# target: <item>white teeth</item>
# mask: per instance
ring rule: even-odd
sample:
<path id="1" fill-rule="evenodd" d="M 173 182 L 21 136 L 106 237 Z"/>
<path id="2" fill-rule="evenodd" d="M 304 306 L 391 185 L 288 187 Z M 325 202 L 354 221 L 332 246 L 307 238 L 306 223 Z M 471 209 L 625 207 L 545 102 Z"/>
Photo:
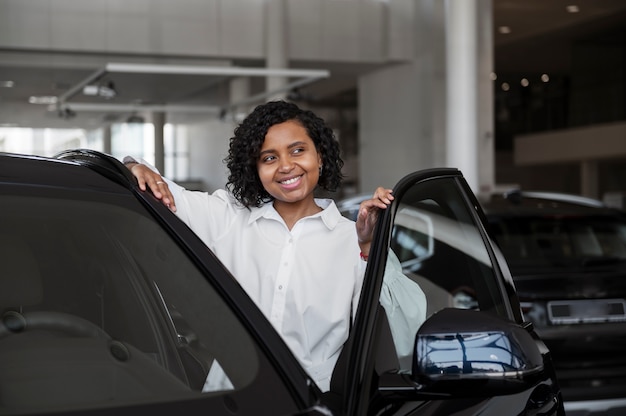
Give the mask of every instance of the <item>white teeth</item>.
<path id="1" fill-rule="evenodd" d="M 283 181 L 280 183 L 287 185 L 292 184 L 298 181 L 299 179 L 299 177 L 297 177 L 284 181 Z"/>

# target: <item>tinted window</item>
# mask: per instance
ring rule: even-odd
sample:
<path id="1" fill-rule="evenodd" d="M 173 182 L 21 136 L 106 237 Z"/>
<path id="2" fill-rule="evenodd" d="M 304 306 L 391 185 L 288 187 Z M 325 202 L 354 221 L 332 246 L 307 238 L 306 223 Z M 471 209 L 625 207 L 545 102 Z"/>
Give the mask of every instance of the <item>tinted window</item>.
<path id="1" fill-rule="evenodd" d="M 498 217 L 494 216 L 490 219 L 491 227 L 498 242 L 511 267 L 561 266 L 568 265 L 576 266 L 596 263 L 608 260 L 626 259 L 626 221 L 620 221 L 617 217 L 585 216 L 538 216 Z"/>
<path id="2" fill-rule="evenodd" d="M 0 200 L 2 226 L 0 230 L 0 316 L 0 413 L 30 410 L 78 409 L 155 401 L 173 401 L 181 398 L 200 399 L 217 405 L 205 408 L 208 413 L 219 414 L 234 409 L 271 409 L 282 414 L 292 412 L 295 406 L 266 359 L 233 312 L 196 266 L 154 219 L 146 215 L 135 199 L 91 192 L 81 195 L 55 190 L 47 196 L 1 195 Z M 217 361 L 226 375 L 210 392 L 202 393 L 208 371 Z M 229 393 L 230 408 L 219 396 Z"/>

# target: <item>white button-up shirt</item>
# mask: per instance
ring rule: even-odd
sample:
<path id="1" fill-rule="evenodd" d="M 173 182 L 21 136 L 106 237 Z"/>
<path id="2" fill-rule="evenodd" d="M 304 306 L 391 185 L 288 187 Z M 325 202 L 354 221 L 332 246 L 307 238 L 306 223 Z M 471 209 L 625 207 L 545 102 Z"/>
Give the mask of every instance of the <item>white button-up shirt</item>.
<path id="1" fill-rule="evenodd" d="M 177 206 L 177 214 L 221 260 L 281 335 L 296 357 L 322 390 L 328 390 L 330 377 L 342 347 L 348 336 L 351 316 L 358 303 L 366 263 L 360 259 L 357 235 L 354 222 L 342 216 L 331 199 L 315 200 L 324 211 L 299 220 L 290 231 L 270 202 L 259 208 L 246 209 L 240 206 L 228 192 L 220 189 L 212 194 L 185 190 L 173 182 L 167 181 Z"/>
<path id="2" fill-rule="evenodd" d="M 323 391 L 329 390 L 331 375 L 340 352 L 349 334 L 350 321 L 356 312 L 366 265 L 359 255 L 360 250 L 354 222 L 342 216 L 331 199 L 315 199 L 323 211 L 299 220 L 290 231 L 270 202 L 259 208 L 242 208 L 226 190 L 219 190 L 212 194 L 187 190 L 165 178 L 176 202 L 178 216 L 192 229 L 226 266 L 280 334 L 302 365 Z M 427 300 L 419 285 L 404 275 L 399 260 L 390 249 L 379 300 L 386 312 L 402 371 L 410 371 L 415 333 L 426 318 Z M 203 390 L 208 391 L 232 387 L 218 363 L 214 361 Z M 136 160 L 130 157 L 125 157 L 124 162 Z M 141 163 L 158 170 L 141 159 Z"/>

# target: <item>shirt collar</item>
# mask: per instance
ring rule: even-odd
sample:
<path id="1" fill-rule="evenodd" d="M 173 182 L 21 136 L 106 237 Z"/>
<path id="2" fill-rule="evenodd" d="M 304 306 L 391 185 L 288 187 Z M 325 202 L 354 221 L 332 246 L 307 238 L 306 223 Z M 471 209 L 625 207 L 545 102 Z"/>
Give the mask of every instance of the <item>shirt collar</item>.
<path id="1" fill-rule="evenodd" d="M 328 229 L 330 230 L 334 229 L 337 224 L 340 220 L 342 216 L 336 206 L 335 202 L 331 199 L 319 199 L 315 199 L 316 204 L 322 208 L 322 211 L 307 218 L 320 218 Z M 271 219 L 283 222 L 282 218 L 274 208 L 272 202 L 268 202 L 260 207 L 251 208 L 251 210 L 248 223 L 251 224 L 261 218 Z"/>

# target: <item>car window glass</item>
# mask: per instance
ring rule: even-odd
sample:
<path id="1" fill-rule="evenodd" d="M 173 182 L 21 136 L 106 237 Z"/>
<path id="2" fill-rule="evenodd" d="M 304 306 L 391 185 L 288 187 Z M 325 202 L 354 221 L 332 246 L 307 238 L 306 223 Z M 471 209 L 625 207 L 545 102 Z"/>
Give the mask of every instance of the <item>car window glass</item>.
<path id="1" fill-rule="evenodd" d="M 548 215 L 520 216 L 505 217 L 493 216 L 490 220 L 490 226 L 511 268 L 526 267 L 581 266 L 619 259 L 626 259 L 626 223 L 613 216 L 582 216 Z"/>
<path id="2" fill-rule="evenodd" d="M 411 296 L 397 296 L 399 307 L 410 309 L 425 306 L 425 319 L 443 308 L 457 308 L 483 310 L 506 316 L 507 310 L 484 240 L 455 181 L 443 178 L 418 183 L 399 198 L 390 241 L 390 254 L 385 271 L 385 281 L 390 273 L 394 273 L 394 257 L 398 261 L 402 274 L 421 289 L 423 297 L 414 289 Z M 398 325 L 386 306 L 386 310 L 402 370 L 410 372 L 410 356 L 415 334 L 420 322 L 401 340 L 395 333 L 394 326 Z M 409 355 L 401 355 L 402 344 Z"/>
<path id="3" fill-rule="evenodd" d="M 253 339 L 224 300 L 190 259 L 156 221 L 144 213 L 135 199 L 107 197 L 107 202 L 99 201 L 96 192 L 86 200 L 59 191 L 55 197 L 2 196 L 2 228 L 0 232 L 0 317 L 0 413 L 42 410 L 62 410 L 124 405 L 153 401 L 173 401 L 183 398 L 208 399 L 227 394 L 235 407 L 279 408 L 286 413 L 296 408 Z M 204 386 L 210 368 L 218 372 L 210 389 Z M 245 396 L 252 393 L 257 398 L 267 396 L 267 400 L 254 403 Z M 270 400 L 267 391 L 281 400 Z"/>

